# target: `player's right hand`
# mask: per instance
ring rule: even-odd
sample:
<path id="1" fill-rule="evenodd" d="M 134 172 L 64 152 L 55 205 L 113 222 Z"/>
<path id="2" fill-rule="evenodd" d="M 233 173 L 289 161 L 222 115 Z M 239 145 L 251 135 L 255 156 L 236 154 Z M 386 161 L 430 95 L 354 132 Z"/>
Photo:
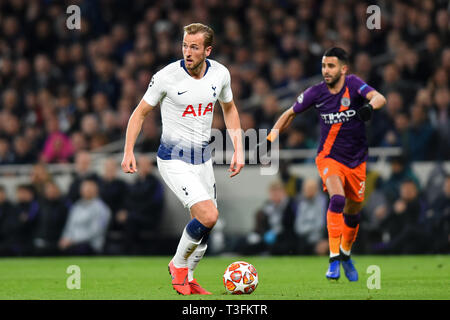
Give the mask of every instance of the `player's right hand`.
<path id="1" fill-rule="evenodd" d="M 130 152 L 132 153 L 124 153 L 124 155 L 123 159 L 121 163 L 121 167 L 124 173 L 133 173 L 137 172 L 136 160 L 135 159 L 134 153 Z"/>

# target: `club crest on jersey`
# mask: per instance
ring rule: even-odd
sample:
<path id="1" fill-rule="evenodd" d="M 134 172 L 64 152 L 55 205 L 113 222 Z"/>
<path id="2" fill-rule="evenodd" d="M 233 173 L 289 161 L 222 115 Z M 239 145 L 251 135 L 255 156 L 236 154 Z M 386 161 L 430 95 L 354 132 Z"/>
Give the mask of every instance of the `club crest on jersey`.
<path id="1" fill-rule="evenodd" d="M 216 97 L 216 91 L 215 93 L 216 87 L 217 86 L 213 86 L 211 87 L 214 92 L 213 95 L 213 97 Z"/>
<path id="2" fill-rule="evenodd" d="M 351 102 L 349 98 L 347 97 L 342 97 L 341 101 L 341 105 L 345 107 L 349 107 Z"/>
<path id="3" fill-rule="evenodd" d="M 195 107 L 192 105 L 188 105 L 183 113 L 182 117 L 184 117 L 190 115 L 194 116 L 195 117 L 200 116 L 204 116 L 209 112 L 213 113 L 213 104 L 211 101 L 204 109 L 202 105 L 203 104 L 199 104 L 197 108 L 193 108 Z"/>
<path id="4" fill-rule="evenodd" d="M 337 112 L 325 114 L 321 114 L 321 117 L 325 123 L 325 124 L 329 124 L 342 123 L 349 121 L 350 119 L 356 115 L 356 111 L 351 109 L 350 110 L 346 110 L 341 112 Z"/>

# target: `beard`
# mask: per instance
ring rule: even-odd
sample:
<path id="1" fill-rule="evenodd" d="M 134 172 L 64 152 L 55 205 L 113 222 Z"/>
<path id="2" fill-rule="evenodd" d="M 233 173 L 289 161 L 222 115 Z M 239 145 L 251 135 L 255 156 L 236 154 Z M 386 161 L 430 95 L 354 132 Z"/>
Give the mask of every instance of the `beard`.
<path id="1" fill-rule="evenodd" d="M 337 74 L 334 78 L 333 76 L 329 82 L 326 82 L 326 79 L 325 81 L 327 85 L 331 88 L 333 88 L 339 80 L 341 76 L 341 73 Z"/>
<path id="2" fill-rule="evenodd" d="M 186 68 L 191 71 L 196 70 L 201 67 L 201 66 L 203 63 L 205 59 L 201 59 L 199 62 L 191 67 L 188 67 L 186 64 Z"/>

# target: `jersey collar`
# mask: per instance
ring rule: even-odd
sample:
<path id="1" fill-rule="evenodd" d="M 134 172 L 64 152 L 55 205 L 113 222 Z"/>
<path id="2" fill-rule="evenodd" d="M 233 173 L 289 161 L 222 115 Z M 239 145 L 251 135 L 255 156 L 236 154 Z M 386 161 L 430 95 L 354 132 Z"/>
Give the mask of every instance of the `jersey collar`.
<path id="1" fill-rule="evenodd" d="M 184 59 L 181 59 L 180 61 L 180 65 L 186 72 L 189 76 L 191 76 L 188 71 L 185 65 L 185 63 Z M 206 61 L 206 66 L 207 64 L 205 72 L 203 76 L 204 77 L 207 73 L 211 64 L 210 63 L 208 59 L 204 60 Z"/>

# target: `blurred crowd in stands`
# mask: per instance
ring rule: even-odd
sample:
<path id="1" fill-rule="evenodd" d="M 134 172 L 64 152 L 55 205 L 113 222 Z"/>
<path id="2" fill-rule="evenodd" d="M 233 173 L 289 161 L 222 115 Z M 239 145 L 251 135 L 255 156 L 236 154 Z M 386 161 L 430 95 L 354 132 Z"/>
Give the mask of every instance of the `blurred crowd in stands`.
<path id="1" fill-rule="evenodd" d="M 20 164 L 41 161 L 48 163 L 73 162 L 75 154 L 81 150 L 93 150 L 124 137 L 127 120 L 144 93 L 153 74 L 167 64 L 181 58 L 182 27 L 196 20 L 211 25 L 215 31 L 215 42 L 211 57 L 226 65 L 231 70 L 234 98 L 241 114 L 242 128 L 269 129 L 282 111 L 293 103 L 297 97 L 321 71 L 321 58 L 324 50 L 334 45 L 344 47 L 351 56 L 351 72 L 356 74 L 387 97 L 387 106 L 376 114 L 370 125 L 370 146 L 401 146 L 410 161 L 450 159 L 450 117 L 449 112 L 450 40 L 448 0 L 378 1 L 381 11 L 381 29 L 369 30 L 366 25 L 368 4 L 363 1 L 312 0 L 252 1 L 130 1 L 49 1 L 1 0 L 0 8 L 0 164 Z M 281 148 L 315 148 L 317 142 L 317 116 L 312 110 L 297 118 L 294 126 L 282 137 Z M 156 151 L 159 144 L 160 122 L 159 112 L 153 112 L 145 122 L 140 149 L 144 152 Z M 66 8 L 73 3 L 81 8 L 81 30 L 71 30 L 66 27 Z M 219 129 L 226 128 L 218 106 L 215 110 L 214 126 Z"/>
<path id="2" fill-rule="evenodd" d="M 450 175 L 440 163 L 434 166 L 430 173 L 426 182 L 422 185 L 403 155 L 391 160 L 391 174 L 384 180 L 376 170 L 369 170 L 366 183 L 365 201 L 358 235 L 352 251 L 361 254 L 433 254 L 450 252 Z M 311 254 L 328 255 L 328 237 L 326 227 L 326 215 L 328 207 L 328 196 L 322 192 L 322 182 L 314 179 L 305 179 L 290 173 L 280 174 L 280 177 L 269 186 L 267 202 L 256 212 L 253 231 L 235 243 L 234 250 L 242 254 L 270 254 L 277 255 L 298 254 L 307 255 Z"/>
<path id="3" fill-rule="evenodd" d="M 90 153 L 83 150 L 77 154 L 75 161 L 76 171 L 67 192 L 63 192 L 46 168 L 44 164 L 37 164 L 33 167 L 31 183 L 16 185 L 16 201 L 9 201 L 4 187 L 0 187 L 0 255 L 12 256 L 31 255 L 69 255 L 158 253 L 154 245 L 163 246 L 159 243 L 151 243 L 150 239 L 155 239 L 161 236 L 158 228 L 161 222 L 164 203 L 164 187 L 161 182 L 153 173 L 154 167 L 148 156 L 138 156 L 139 172 L 137 177 L 131 184 L 118 177 L 120 169 L 116 160 L 108 157 L 103 163 L 103 170 L 99 175 L 92 169 Z"/>
<path id="4" fill-rule="evenodd" d="M 0 0 L 0 165 L 33 164 L 32 185 L 21 185 L 16 192 L 17 203 L 10 203 L 4 192 L 0 190 L 0 244 L 2 252 L 12 249 L 4 246 L 9 236 L 26 239 L 25 252 L 53 250 L 72 252 L 97 252 L 103 245 L 101 238 L 74 248 L 73 239 L 84 239 L 89 235 L 73 231 L 86 225 L 92 226 L 91 234 L 98 234 L 101 226 L 119 230 L 127 244 L 125 252 L 136 252 L 137 234 L 152 234 L 152 221 L 158 224 L 162 205 L 161 184 L 151 174 L 151 162 L 148 169 L 140 169 L 140 178 L 136 185 L 127 185 L 106 169 L 103 175 L 87 175 L 83 169 L 83 158 L 109 143 L 123 140 L 128 119 L 146 90 L 152 75 L 167 64 L 181 58 L 182 27 L 192 22 L 209 24 L 215 30 L 215 44 L 210 57 L 226 65 L 231 73 L 234 98 L 239 110 L 243 129 L 270 129 L 277 118 L 306 87 L 321 80 L 321 58 L 325 49 L 335 45 L 345 48 L 351 56 L 351 71 L 386 96 L 387 106 L 374 114 L 367 131 L 371 147 L 401 147 L 403 156 L 392 161 L 393 169 L 399 162 L 405 171 L 413 161 L 450 161 L 450 32 L 449 3 L 445 0 L 374 1 L 381 9 L 381 29 L 368 29 L 366 25 L 368 2 L 352 0 L 219 1 L 215 0 L 120 1 L 90 0 L 52 1 Z M 398 242 L 400 221 L 426 221 L 434 207 L 444 206 L 447 211 L 439 211 L 448 226 L 448 186 L 444 198 L 430 199 L 427 186 L 418 186 L 412 173 L 405 176 L 394 170 L 391 179 L 383 183 L 374 183 L 374 191 L 367 201 L 366 228 L 370 229 L 370 242 L 378 242 L 377 251 L 389 250 L 385 243 Z M 316 148 L 318 139 L 318 120 L 314 110 L 309 110 L 298 117 L 281 139 L 281 149 Z M 287 203 L 289 208 L 306 212 L 297 223 L 289 213 L 277 223 L 288 223 L 301 239 L 319 239 L 305 231 L 313 209 L 321 206 L 322 200 L 285 202 L 279 184 L 271 186 L 270 201 Z M 158 149 L 161 127 L 160 116 L 157 109 L 146 118 L 136 152 L 154 152 Z M 74 163 L 77 169 L 68 194 L 63 193 L 46 172 L 46 164 Z M 269 203 L 258 215 L 256 233 L 275 244 L 274 233 L 261 232 L 272 223 L 267 212 L 279 209 Z M 81 29 L 68 29 L 66 7 L 75 4 L 81 8 Z M 291 198 L 310 199 L 314 183 L 306 181 Z M 226 129 L 220 107 L 215 107 L 213 126 L 221 130 Z M 413 226 L 403 235 L 404 239 L 415 238 Z M 312 252 L 317 249 L 307 246 L 296 250 Z M 85 215 L 85 210 L 95 210 L 96 216 Z M 156 216 L 148 220 L 149 213 L 140 214 L 148 209 Z M 286 244 L 280 243 L 277 250 L 283 251 Z M 153 203 L 147 194 L 156 194 Z M 311 221 L 311 231 L 319 226 Z M 410 206 L 420 211 L 411 214 Z M 32 236 L 29 231 L 35 229 L 37 236 Z M 441 225 L 431 225 L 428 232 Z M 144 232 L 135 232 L 136 228 L 143 228 Z M 118 165 L 112 161 L 104 166 Z"/>

